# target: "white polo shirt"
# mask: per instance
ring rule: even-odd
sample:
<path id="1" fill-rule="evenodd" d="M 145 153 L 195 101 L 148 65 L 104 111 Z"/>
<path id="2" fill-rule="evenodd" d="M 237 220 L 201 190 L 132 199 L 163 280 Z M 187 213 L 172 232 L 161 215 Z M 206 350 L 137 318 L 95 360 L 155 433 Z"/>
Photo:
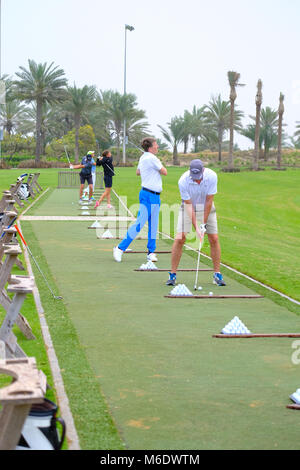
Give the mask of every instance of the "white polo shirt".
<path id="1" fill-rule="evenodd" d="M 163 166 L 159 159 L 153 154 L 149 152 L 145 152 L 141 157 L 137 168 L 140 170 L 141 178 L 141 185 L 145 188 L 155 192 L 161 193 L 162 189 L 162 178 L 160 172 Z"/>
<path id="2" fill-rule="evenodd" d="M 196 183 L 190 176 L 190 172 L 189 170 L 183 174 L 179 180 L 178 184 L 181 197 L 182 201 L 191 200 L 194 207 L 198 210 L 203 210 L 208 195 L 213 195 L 217 193 L 217 175 L 212 169 L 204 168 L 203 178 L 200 184 Z"/>

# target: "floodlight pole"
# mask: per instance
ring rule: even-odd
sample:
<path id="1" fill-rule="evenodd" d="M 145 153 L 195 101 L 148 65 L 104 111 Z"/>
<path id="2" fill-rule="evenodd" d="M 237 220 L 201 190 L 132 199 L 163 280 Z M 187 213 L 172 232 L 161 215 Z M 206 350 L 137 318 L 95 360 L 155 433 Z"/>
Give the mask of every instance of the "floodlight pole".
<path id="1" fill-rule="evenodd" d="M 127 59 L 127 30 L 132 31 L 134 30 L 134 27 L 130 26 L 126 24 L 125 27 L 125 45 L 124 64 L 124 98 L 126 95 L 126 77 Z M 123 128 L 123 162 L 125 165 L 126 161 L 126 117 L 124 117 Z"/>

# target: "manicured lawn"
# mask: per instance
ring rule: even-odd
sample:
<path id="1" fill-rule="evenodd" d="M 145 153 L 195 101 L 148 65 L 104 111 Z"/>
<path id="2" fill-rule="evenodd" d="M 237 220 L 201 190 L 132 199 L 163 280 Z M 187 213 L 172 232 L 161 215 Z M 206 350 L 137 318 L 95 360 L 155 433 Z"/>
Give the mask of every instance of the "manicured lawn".
<path id="1" fill-rule="evenodd" d="M 117 268 L 111 259 L 112 241 L 97 241 L 94 231 L 88 230 L 86 223 L 22 222 L 24 233 L 54 291 L 64 297 L 63 302 L 55 302 L 35 269 L 36 278 L 50 330 L 83 449 L 121 449 L 128 444 L 130 448 L 181 448 L 183 436 L 187 448 L 295 448 L 297 429 L 295 414 L 285 410 L 289 394 L 298 388 L 296 366 L 291 364 L 291 341 L 256 342 L 212 340 L 211 336 L 237 313 L 253 332 L 298 331 L 298 318 L 293 315 L 286 300 L 282 308 L 268 299 L 225 304 L 217 301 L 198 304 L 191 300 L 184 304 L 165 299 L 165 273 L 133 273 L 134 269 L 144 262 L 144 258 L 129 258 Z M 293 261 L 299 258 L 299 214 L 300 210 L 299 171 L 291 170 L 284 172 L 265 171 L 257 173 L 219 174 L 219 193 L 216 197 L 223 262 L 299 300 L 299 265 Z M 35 205 L 33 213 L 52 213 L 57 204 L 57 214 L 72 215 L 72 202 L 55 197 L 53 190 L 57 185 L 57 170 L 41 170 L 40 183 L 44 189 L 51 186 L 51 191 Z M 40 366 L 52 380 L 33 301 L 29 296 L 24 312 L 39 340 L 29 342 L 18 336 L 21 345 L 28 355 L 36 356 Z M 117 168 L 114 187 L 120 196 L 126 196 L 128 206 L 136 213 L 140 181 L 133 168 Z M 169 174 L 164 180 L 163 205 L 179 203 L 178 180 L 185 168 L 169 168 Z M 0 190 L 7 189 L 23 171 L 0 171 Z M 229 290 L 245 292 L 249 286 L 240 285 L 237 277 L 231 276 Z M 185 252 L 183 266 L 195 265 L 195 253 Z M 211 289 L 209 274 L 201 274 L 201 283 L 205 289 Z M 181 275 L 180 282 L 187 282 L 192 287 L 194 279 L 192 274 Z M 171 248 L 171 241 L 163 241 L 161 246 Z M 286 432 L 283 437 L 281 426 L 283 421 Z M 137 242 L 137 246 L 144 246 L 144 242 Z M 296 306 L 292 311 L 300 313 Z"/>

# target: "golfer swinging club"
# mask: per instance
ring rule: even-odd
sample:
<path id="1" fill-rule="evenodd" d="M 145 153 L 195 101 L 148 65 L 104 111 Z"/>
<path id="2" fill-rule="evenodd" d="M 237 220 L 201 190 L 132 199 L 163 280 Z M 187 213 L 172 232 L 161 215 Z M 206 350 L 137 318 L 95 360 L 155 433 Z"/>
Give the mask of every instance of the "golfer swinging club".
<path id="1" fill-rule="evenodd" d="M 136 174 L 141 177 L 141 182 L 142 188 L 139 194 L 139 199 L 140 205 L 136 222 L 129 228 L 126 236 L 119 245 L 113 249 L 113 255 L 116 262 L 121 262 L 123 253 L 126 250 L 148 220 L 148 242 L 147 246 L 148 250 L 147 261 L 157 262 L 157 257 L 155 253 L 156 245 L 156 239 L 158 227 L 160 206 L 160 194 L 162 190 L 162 180 L 161 175 L 167 176 L 167 170 L 156 156 L 159 148 L 155 138 L 145 138 L 142 142 L 142 147 L 145 153 L 141 157 L 137 169 Z"/>
<path id="2" fill-rule="evenodd" d="M 204 167 L 201 160 L 195 158 L 190 165 L 190 170 L 184 173 L 179 180 L 178 184 L 182 202 L 181 208 L 179 212 L 177 227 L 177 234 L 172 249 L 172 266 L 167 285 L 175 285 L 177 269 L 182 255 L 182 250 L 186 240 L 186 234 L 190 232 L 193 224 L 197 235 L 202 241 L 205 233 L 207 233 L 214 270 L 213 283 L 219 286 L 224 286 L 226 285 L 220 272 L 220 265 L 221 251 L 219 242 L 216 212 L 214 204 L 214 196 L 217 192 L 217 174 L 212 170 Z"/>

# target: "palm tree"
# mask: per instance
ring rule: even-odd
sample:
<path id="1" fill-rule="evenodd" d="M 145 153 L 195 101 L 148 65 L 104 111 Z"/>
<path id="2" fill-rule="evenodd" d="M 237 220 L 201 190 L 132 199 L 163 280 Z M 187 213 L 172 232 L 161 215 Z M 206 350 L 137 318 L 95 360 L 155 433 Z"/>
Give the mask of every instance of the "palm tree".
<path id="1" fill-rule="evenodd" d="M 173 165 L 179 165 L 178 154 L 178 144 L 183 141 L 184 137 L 185 130 L 185 126 L 184 119 L 181 117 L 174 116 L 176 117 L 172 118 L 170 123 L 168 123 L 168 130 L 159 125 L 157 126 L 161 129 L 163 137 L 172 145 L 173 149 Z"/>
<path id="2" fill-rule="evenodd" d="M 39 64 L 32 60 L 28 60 L 29 69 L 20 66 L 20 71 L 15 73 L 19 80 L 14 81 L 16 92 L 16 97 L 28 103 L 35 103 L 36 107 L 36 162 L 39 162 L 41 153 L 41 134 L 43 105 L 46 103 L 50 104 L 61 102 L 65 97 L 65 87 L 67 83 L 64 77 L 65 73 L 58 66 L 54 67 L 53 62 L 48 66 L 47 63 Z"/>
<path id="3" fill-rule="evenodd" d="M 282 143 L 282 132 L 284 108 L 284 96 L 281 92 L 280 95 L 279 100 L 278 117 L 279 115 L 278 124 L 278 143 L 277 162 L 277 169 L 281 169 L 281 163 Z"/>
<path id="4" fill-rule="evenodd" d="M 294 137 L 299 138 L 300 138 L 300 122 L 298 121 L 296 121 L 296 130 L 294 134 Z"/>
<path id="5" fill-rule="evenodd" d="M 5 105 L 1 106 L 0 113 L 0 124 L 5 130 L 9 136 L 14 133 L 19 132 L 20 128 L 24 122 L 26 118 L 27 108 L 18 100 L 6 100 Z"/>
<path id="6" fill-rule="evenodd" d="M 184 148 L 183 153 L 186 154 L 188 149 L 188 146 L 191 135 L 192 125 L 193 121 L 193 117 L 191 113 L 185 109 L 183 117 L 184 122 L 183 139 Z"/>
<path id="7" fill-rule="evenodd" d="M 78 88 L 74 83 L 74 87 L 67 87 L 67 100 L 64 107 L 73 116 L 75 128 L 75 162 L 78 163 L 79 161 L 79 130 L 82 123 L 83 118 L 87 116 L 88 111 L 89 111 L 95 106 L 96 92 L 96 86 L 88 86 L 86 85 L 82 88 Z"/>
<path id="8" fill-rule="evenodd" d="M 194 142 L 194 148 L 193 150 L 196 154 L 198 151 L 198 145 L 199 139 L 200 137 L 204 137 L 207 132 L 207 123 L 206 123 L 204 111 L 205 111 L 205 106 L 198 108 L 194 105 L 191 115 L 191 125 L 190 134 Z"/>
<path id="9" fill-rule="evenodd" d="M 206 106 L 206 110 L 204 114 L 208 125 L 212 127 L 217 133 L 218 139 L 218 159 L 220 163 L 222 160 L 222 147 L 224 135 L 225 131 L 230 128 L 230 124 L 231 110 L 229 101 L 223 101 L 220 94 L 217 96 L 212 98 L 208 105 Z M 234 126 L 235 130 L 241 130 L 241 119 L 244 115 L 241 111 L 235 110 L 234 113 Z"/>
<path id="10" fill-rule="evenodd" d="M 254 151 L 253 168 L 254 170 L 258 170 L 259 151 L 260 149 L 259 141 L 260 135 L 260 119 L 262 100 L 262 82 L 259 78 L 257 85 L 256 104 L 256 114 L 255 135 L 255 146 Z"/>
<path id="11" fill-rule="evenodd" d="M 267 107 L 261 111 L 261 130 L 264 147 L 264 161 L 267 161 L 269 150 L 276 145 L 278 136 L 277 132 L 278 126 L 278 113 L 276 110 L 272 110 L 270 107 Z"/>
<path id="12" fill-rule="evenodd" d="M 144 111 L 137 108 L 137 100 L 135 94 L 120 94 L 118 91 L 108 90 L 100 93 L 102 104 L 106 113 L 107 119 L 107 128 L 110 134 L 114 136 L 117 148 L 117 154 L 116 159 L 118 163 L 120 160 L 120 153 L 121 141 L 123 134 L 124 121 L 126 121 L 127 133 L 128 139 L 134 142 L 135 141 L 145 134 L 149 124 L 145 121 L 146 115 Z"/>
<path id="13" fill-rule="evenodd" d="M 228 79 L 230 87 L 230 103 L 231 107 L 230 112 L 230 134 L 229 153 L 228 166 L 231 171 L 233 168 L 233 156 L 234 136 L 234 111 L 235 101 L 237 97 L 236 87 L 239 86 L 243 86 L 245 85 L 239 83 L 240 75 L 239 73 L 233 71 L 229 71 L 228 74 Z"/>
<path id="14" fill-rule="evenodd" d="M 278 127 L 278 112 L 268 107 L 261 109 L 260 120 L 260 129 L 259 146 L 260 150 L 264 145 L 264 160 L 267 161 L 268 154 L 270 149 L 271 148 L 276 146 L 278 141 L 278 135 L 277 131 Z M 255 143 L 256 124 L 249 124 L 246 128 L 241 131 L 241 134 L 247 137 Z M 256 122 L 256 117 L 250 116 L 251 119 Z"/>

